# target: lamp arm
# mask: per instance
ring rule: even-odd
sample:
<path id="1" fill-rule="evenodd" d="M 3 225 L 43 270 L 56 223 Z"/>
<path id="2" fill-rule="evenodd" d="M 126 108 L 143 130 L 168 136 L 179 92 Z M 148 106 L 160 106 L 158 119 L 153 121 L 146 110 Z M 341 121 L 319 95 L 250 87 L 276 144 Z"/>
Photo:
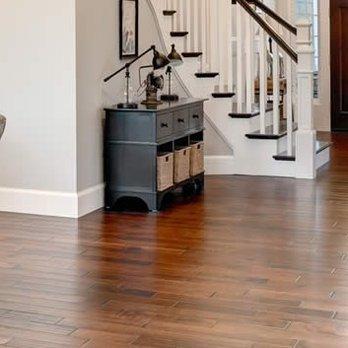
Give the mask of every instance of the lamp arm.
<path id="1" fill-rule="evenodd" d="M 148 49 L 146 50 L 138 56 L 131 61 L 125 64 L 121 69 L 117 70 L 117 71 L 106 78 L 105 77 L 104 82 L 107 82 L 115 76 L 121 72 L 126 69 L 129 70 L 129 67 L 138 60 L 151 51 L 155 51 L 156 48 L 155 45 L 153 45 Z"/>

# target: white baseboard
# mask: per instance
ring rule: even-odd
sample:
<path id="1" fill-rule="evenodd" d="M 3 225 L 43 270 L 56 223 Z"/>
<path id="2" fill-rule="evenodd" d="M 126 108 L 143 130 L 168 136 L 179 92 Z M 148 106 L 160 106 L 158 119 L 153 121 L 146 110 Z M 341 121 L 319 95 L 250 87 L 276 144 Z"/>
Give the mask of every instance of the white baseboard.
<path id="1" fill-rule="evenodd" d="M 101 208 L 104 206 L 104 190 L 105 186 L 104 184 L 100 184 L 95 186 L 79 192 L 78 195 L 78 217 L 81 217 Z"/>
<path id="2" fill-rule="evenodd" d="M 7 188 L 0 188 L 0 211 L 7 212 L 20 213 L 38 215 L 77 218 L 85 215 L 104 206 L 104 184 L 100 184 L 85 190 L 78 193 L 47 191 L 25 189 Z"/>
<path id="3" fill-rule="evenodd" d="M 234 156 L 205 156 L 205 173 L 208 175 L 231 175 L 235 174 Z"/>

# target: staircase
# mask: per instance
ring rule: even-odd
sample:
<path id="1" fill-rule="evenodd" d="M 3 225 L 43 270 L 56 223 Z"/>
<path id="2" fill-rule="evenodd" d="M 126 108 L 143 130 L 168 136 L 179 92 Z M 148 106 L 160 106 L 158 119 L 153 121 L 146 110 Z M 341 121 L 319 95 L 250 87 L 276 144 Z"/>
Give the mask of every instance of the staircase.
<path id="1" fill-rule="evenodd" d="M 313 53 L 311 35 L 311 23 L 306 20 L 301 20 L 294 26 L 259 0 L 148 0 L 153 11 L 162 37 L 162 41 L 169 53 L 172 42 L 176 45 L 177 51 L 182 53 L 184 65 L 176 68 L 176 76 L 188 95 L 199 98 L 207 98 L 205 117 L 233 152 L 232 156 L 223 156 L 207 163 L 208 172 L 212 174 L 235 174 L 281 176 L 314 179 L 318 169 L 330 160 L 330 147 L 328 143 L 318 142 L 313 125 Z"/>

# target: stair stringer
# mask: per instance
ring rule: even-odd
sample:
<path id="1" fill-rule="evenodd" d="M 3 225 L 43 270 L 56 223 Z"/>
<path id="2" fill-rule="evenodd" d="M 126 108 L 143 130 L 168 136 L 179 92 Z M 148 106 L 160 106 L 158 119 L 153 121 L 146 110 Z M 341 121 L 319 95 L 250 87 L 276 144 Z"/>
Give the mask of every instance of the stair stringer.
<path id="1" fill-rule="evenodd" d="M 176 79 L 187 95 L 191 97 L 208 99 L 205 105 L 205 121 L 215 130 L 231 151 L 231 156 L 213 156 L 213 159 L 206 158 L 207 170 L 207 174 L 230 174 L 253 175 L 278 176 L 295 177 L 295 166 L 294 162 L 281 162 L 273 160 L 273 156 L 279 152 L 286 142 L 286 136 L 280 139 L 274 140 L 262 140 L 246 139 L 245 134 L 255 131 L 259 129 L 259 116 L 248 119 L 231 119 L 228 115 L 231 110 L 232 99 L 214 99 L 211 95 L 215 86 L 218 82 L 218 78 L 198 79 L 194 74 L 200 70 L 199 60 L 196 58 L 184 58 L 185 64 L 177 68 L 173 69 Z M 163 15 L 163 0 L 147 0 L 154 17 L 163 50 L 167 55 L 170 51 L 172 42 L 177 44 L 180 50 L 185 49 L 185 37 L 175 38 L 170 37 L 171 25 L 172 21 Z M 272 117 L 272 113 L 267 113 L 266 124 L 271 124 Z M 225 163 L 219 163 L 220 160 Z"/>

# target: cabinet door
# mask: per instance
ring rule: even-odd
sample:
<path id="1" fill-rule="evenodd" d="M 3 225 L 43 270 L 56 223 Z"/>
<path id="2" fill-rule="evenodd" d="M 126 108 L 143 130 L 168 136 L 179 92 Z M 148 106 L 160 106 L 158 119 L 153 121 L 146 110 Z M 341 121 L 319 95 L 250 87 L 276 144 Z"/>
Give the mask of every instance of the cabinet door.
<path id="1" fill-rule="evenodd" d="M 156 178 L 157 158 L 157 146 L 140 144 L 111 144 L 106 143 L 105 156 L 105 172 L 108 189 L 121 192 L 156 192 L 156 186 L 157 182 Z"/>

